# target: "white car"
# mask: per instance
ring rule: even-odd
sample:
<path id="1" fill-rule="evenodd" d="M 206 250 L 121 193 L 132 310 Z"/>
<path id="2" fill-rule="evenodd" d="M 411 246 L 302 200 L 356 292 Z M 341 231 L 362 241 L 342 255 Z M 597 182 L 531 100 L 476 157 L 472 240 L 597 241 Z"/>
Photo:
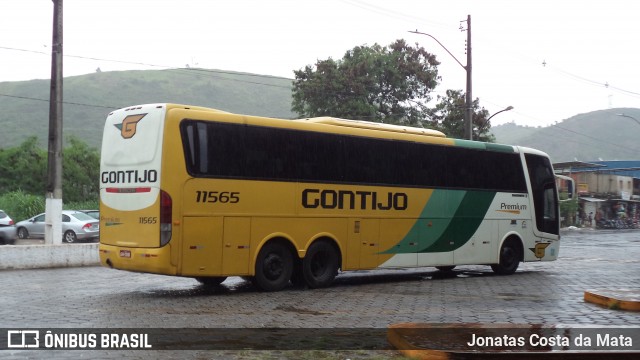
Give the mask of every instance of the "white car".
<path id="1" fill-rule="evenodd" d="M 16 228 L 13 220 L 2 210 L 0 210 L 0 244 L 14 244 L 16 237 Z"/>
<path id="2" fill-rule="evenodd" d="M 83 212 L 71 210 L 64 210 L 62 213 L 62 222 L 63 242 L 69 243 L 73 243 L 79 240 L 86 241 L 97 241 L 99 238 L 99 221 Z M 16 224 L 17 234 L 20 239 L 31 238 L 44 238 L 45 226 L 45 214 L 43 213 L 26 220 L 21 221 Z"/>

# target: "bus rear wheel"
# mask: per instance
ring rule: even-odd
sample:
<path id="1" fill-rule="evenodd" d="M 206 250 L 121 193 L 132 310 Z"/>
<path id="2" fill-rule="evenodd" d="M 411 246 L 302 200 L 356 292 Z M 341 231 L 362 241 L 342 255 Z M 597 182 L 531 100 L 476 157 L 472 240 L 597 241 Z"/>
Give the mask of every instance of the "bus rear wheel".
<path id="1" fill-rule="evenodd" d="M 499 264 L 490 265 L 492 269 L 496 274 L 503 275 L 509 275 L 515 273 L 518 267 L 522 257 L 521 255 L 522 249 L 518 241 L 512 239 L 505 242 L 501 248 L 500 255 Z"/>
<path id="2" fill-rule="evenodd" d="M 287 247 L 283 243 L 276 241 L 272 241 L 263 246 L 257 257 L 255 268 L 255 274 L 253 281 L 256 286 L 265 291 L 277 291 L 283 289 L 290 281 L 293 270 L 293 258 L 292 254 Z"/>
<path id="3" fill-rule="evenodd" d="M 317 241 L 309 247 L 302 262 L 302 273 L 306 284 L 311 288 L 320 288 L 329 286 L 333 281 L 337 274 L 339 266 L 339 254 L 335 247 L 326 241 Z"/>

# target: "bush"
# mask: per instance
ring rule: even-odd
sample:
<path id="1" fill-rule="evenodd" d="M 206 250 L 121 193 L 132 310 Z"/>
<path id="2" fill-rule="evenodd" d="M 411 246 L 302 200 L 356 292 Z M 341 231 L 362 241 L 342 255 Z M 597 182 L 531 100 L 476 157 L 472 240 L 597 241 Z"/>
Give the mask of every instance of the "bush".
<path id="1" fill-rule="evenodd" d="M 45 210 L 45 202 L 44 195 L 40 196 L 29 194 L 21 190 L 13 191 L 0 196 L 0 209 L 4 210 L 15 222 L 21 221 L 44 212 Z"/>
<path id="2" fill-rule="evenodd" d="M 80 201 L 67 203 L 63 203 L 63 209 L 68 210 L 98 210 L 99 208 L 99 201 L 97 200 L 88 200 L 84 201 Z"/>

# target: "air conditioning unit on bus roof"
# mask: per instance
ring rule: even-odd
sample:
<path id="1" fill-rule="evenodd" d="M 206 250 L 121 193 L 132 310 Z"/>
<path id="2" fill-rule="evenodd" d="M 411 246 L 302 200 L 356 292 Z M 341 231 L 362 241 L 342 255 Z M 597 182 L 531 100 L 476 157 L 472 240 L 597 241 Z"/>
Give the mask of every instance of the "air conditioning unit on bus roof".
<path id="1" fill-rule="evenodd" d="M 358 120 L 353 120 L 329 117 L 315 117 L 317 118 L 312 118 L 297 120 L 295 121 L 300 121 L 314 123 L 330 125 L 365 129 L 383 131 L 411 134 L 438 137 L 447 137 L 444 133 L 436 130 L 404 126 L 380 123 Z"/>

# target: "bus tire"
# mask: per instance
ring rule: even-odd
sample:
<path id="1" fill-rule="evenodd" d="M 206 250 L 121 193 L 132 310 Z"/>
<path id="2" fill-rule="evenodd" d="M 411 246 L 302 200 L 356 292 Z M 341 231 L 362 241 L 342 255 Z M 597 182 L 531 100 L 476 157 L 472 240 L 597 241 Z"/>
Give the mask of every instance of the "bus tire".
<path id="1" fill-rule="evenodd" d="M 195 279 L 199 282 L 205 286 L 210 287 L 214 287 L 219 285 L 227 279 L 227 277 L 221 276 L 219 277 L 196 277 Z"/>
<path id="2" fill-rule="evenodd" d="M 495 264 L 491 265 L 492 270 L 497 274 L 502 275 L 509 275 L 515 273 L 517 269 L 522 258 L 522 248 L 517 240 L 512 239 L 505 241 L 500 251 L 500 255 L 499 264 Z"/>
<path id="3" fill-rule="evenodd" d="M 277 291 L 283 289 L 290 281 L 293 269 L 293 257 L 291 251 L 283 243 L 276 241 L 271 241 L 263 246 L 258 255 L 255 266 L 255 274 L 253 281 L 256 286 L 265 291 Z"/>
<path id="4" fill-rule="evenodd" d="M 311 288 L 321 288 L 331 285 L 337 274 L 339 266 L 339 253 L 333 245 L 326 241 L 321 241 L 314 242 L 308 249 L 302 262 L 302 273 L 306 284 Z"/>

